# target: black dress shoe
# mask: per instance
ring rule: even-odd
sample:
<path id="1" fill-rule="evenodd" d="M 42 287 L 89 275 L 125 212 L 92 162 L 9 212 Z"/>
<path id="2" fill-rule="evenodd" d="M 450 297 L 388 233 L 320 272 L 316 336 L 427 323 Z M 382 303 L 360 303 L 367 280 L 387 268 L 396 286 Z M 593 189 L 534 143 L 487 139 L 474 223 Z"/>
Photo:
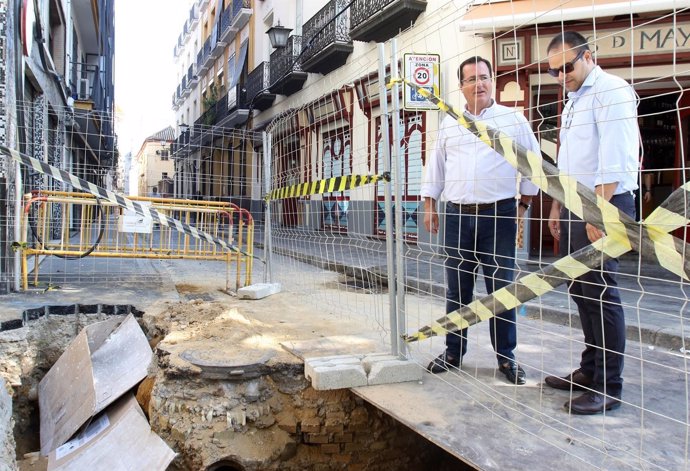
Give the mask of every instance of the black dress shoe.
<path id="1" fill-rule="evenodd" d="M 446 352 L 444 352 L 432 361 L 431 361 L 427 367 L 427 370 L 431 373 L 435 374 L 444 372 L 449 371 L 450 368 L 460 369 L 462 364 L 462 358 L 451 355 Z"/>
<path id="2" fill-rule="evenodd" d="M 583 415 L 592 415 L 619 408 L 622 405 L 619 397 L 604 396 L 603 394 L 593 391 L 589 391 L 570 401 L 566 402 L 564 405 L 565 408 L 574 414 Z"/>
<path id="3" fill-rule="evenodd" d="M 519 385 L 523 385 L 526 381 L 526 377 L 525 372 L 514 360 L 510 360 L 503 363 L 499 364 L 499 371 L 504 374 L 510 383 Z"/>
<path id="4" fill-rule="evenodd" d="M 592 378 L 584 374 L 581 369 L 577 369 L 570 374 L 564 377 L 548 376 L 544 379 L 546 385 L 559 390 L 585 390 L 591 386 L 592 382 Z"/>

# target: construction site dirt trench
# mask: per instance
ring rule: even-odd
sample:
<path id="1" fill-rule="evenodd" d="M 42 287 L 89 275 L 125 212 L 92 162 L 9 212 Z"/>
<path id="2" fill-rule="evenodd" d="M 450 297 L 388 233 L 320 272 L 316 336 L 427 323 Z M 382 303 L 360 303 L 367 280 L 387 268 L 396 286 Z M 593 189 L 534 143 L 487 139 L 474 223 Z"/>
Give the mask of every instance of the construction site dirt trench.
<path id="1" fill-rule="evenodd" d="M 284 346 L 293 341 L 322 338 L 328 333 L 348 334 L 347 324 L 336 330 L 327 324 L 341 322 L 325 313 L 315 316 L 312 310 L 298 307 L 288 293 L 282 293 L 261 301 L 244 301 L 228 298 L 222 302 L 199 299 L 161 303 L 149 309 L 138 319 L 155 353 L 148 377 L 136 387 L 137 399 L 148 417 L 152 428 L 178 455 L 168 469 L 221 471 L 254 470 L 445 470 L 470 469 L 450 455 L 348 390 L 315 391 L 304 377 L 303 360 Z M 21 469 L 29 469 L 24 458 L 39 449 L 37 399 L 37 384 L 83 326 L 104 319 L 105 313 L 40 317 L 22 329 L 0 333 L 1 374 L 12 387 L 17 457 Z M 294 314 L 298 309 L 305 309 L 304 316 Z"/>

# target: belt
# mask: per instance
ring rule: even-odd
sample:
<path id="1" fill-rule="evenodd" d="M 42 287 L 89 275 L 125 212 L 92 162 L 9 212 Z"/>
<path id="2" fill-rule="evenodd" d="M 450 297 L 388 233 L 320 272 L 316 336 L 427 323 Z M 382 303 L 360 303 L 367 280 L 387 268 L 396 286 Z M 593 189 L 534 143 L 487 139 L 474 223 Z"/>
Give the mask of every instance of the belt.
<path id="1" fill-rule="evenodd" d="M 507 203 L 512 201 L 515 202 L 515 198 L 507 198 L 496 202 L 486 203 L 464 204 L 460 204 L 452 202 L 448 202 L 449 205 L 458 210 L 462 212 L 471 213 L 477 213 L 475 212 L 491 209 L 498 205 L 503 203 Z"/>

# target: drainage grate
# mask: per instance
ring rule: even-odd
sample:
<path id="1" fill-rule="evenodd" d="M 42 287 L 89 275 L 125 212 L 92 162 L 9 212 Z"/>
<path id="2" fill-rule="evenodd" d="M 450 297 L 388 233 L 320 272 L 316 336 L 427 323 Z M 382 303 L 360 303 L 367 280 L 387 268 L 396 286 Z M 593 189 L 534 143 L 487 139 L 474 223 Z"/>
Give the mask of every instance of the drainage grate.
<path id="1" fill-rule="evenodd" d="M 28 309 L 23 312 L 21 319 L 16 319 L 0 322 L 0 331 L 7 331 L 17 329 L 25 326 L 28 322 L 37 320 L 46 315 L 58 315 L 65 316 L 69 315 L 88 314 L 121 315 L 126 315 L 131 314 L 135 317 L 140 318 L 143 316 L 144 312 L 129 304 L 123 305 L 101 304 L 74 304 L 70 305 L 52 305 Z"/>

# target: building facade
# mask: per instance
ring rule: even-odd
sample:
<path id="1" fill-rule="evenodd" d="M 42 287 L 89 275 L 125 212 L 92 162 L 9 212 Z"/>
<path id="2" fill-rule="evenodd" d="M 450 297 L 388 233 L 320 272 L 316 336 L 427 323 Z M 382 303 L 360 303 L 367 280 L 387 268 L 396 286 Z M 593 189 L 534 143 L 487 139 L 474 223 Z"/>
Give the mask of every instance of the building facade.
<path id="1" fill-rule="evenodd" d="M 172 179 L 174 172 L 174 165 L 170 155 L 170 147 L 174 139 L 174 132 L 173 127 L 169 126 L 164 129 L 146 138 L 137 154 L 135 158 L 138 171 L 137 196 L 160 197 L 173 197 Z"/>
<path id="2" fill-rule="evenodd" d="M 112 186 L 115 177 L 116 141 L 113 129 L 113 61 L 114 27 L 113 0 L 57 0 L 34 2 L 10 1 L 2 2 L 0 13 L 4 29 L 1 85 L 4 94 L 1 118 L 4 122 L 2 138 L 6 144 L 22 152 L 70 172 L 86 180 L 105 186 Z M 0 163 L 0 176 L 3 189 L 0 211 L 5 217 L 0 240 L 0 292 L 12 289 L 17 272 L 16 254 L 11 252 L 7 241 L 16 240 L 17 188 L 21 194 L 34 190 L 69 190 L 70 186 L 49 177 L 22 169 L 4 158 Z"/>
<path id="3" fill-rule="evenodd" d="M 378 74 L 378 43 L 396 37 L 399 45 L 398 60 L 402 68 L 405 53 L 440 53 L 441 95 L 450 104 L 462 107 L 464 100 L 458 89 L 457 66 L 467 57 L 478 55 L 491 59 L 497 71 L 494 97 L 499 103 L 522 110 L 532 124 L 547 158 L 557 155 L 559 118 L 565 95 L 547 73 L 546 44 L 558 32 L 570 27 L 591 38 L 598 64 L 631 82 L 641 97 L 639 108 L 643 142 L 655 183 L 653 201 L 641 209 L 646 215 L 685 179 L 682 149 L 687 147 L 684 83 L 690 50 L 688 13 L 676 10 L 672 1 L 622 3 L 606 0 L 595 5 L 580 0 L 563 5 L 552 1 L 471 2 L 461 5 L 446 0 L 264 1 L 245 2 L 249 19 L 224 57 L 227 65 L 233 52 L 244 61 L 243 42 L 247 41 L 246 63 L 237 75 L 248 116 L 229 125 L 208 119 L 209 110 L 200 105 L 220 76 L 228 77 L 227 69 L 201 70 L 207 39 L 213 44 L 226 44 L 207 31 L 214 7 L 199 1 L 199 36 L 177 41 L 176 55 L 191 43 L 198 46 L 196 67 L 207 75 L 195 78 L 187 72 L 173 98 L 183 131 L 177 135 L 176 150 L 181 150 L 195 139 L 215 139 L 233 150 L 208 145 L 199 155 L 180 153 L 176 183 L 182 193 L 242 200 L 256 214 L 262 210 L 261 162 L 264 150 L 258 133 L 268 128 L 272 134 L 272 188 L 348 174 L 377 174 L 383 172 L 382 155 L 387 141 L 400 159 L 404 235 L 409 241 L 426 242 L 431 238 L 418 224 L 421 205 L 419 194 L 426 154 L 432 150 L 442 112 L 403 110 L 396 115 L 398 137 L 382 132 L 383 103 Z M 383 189 L 379 185 L 340 192 L 281 200 L 276 205 L 276 222 L 282 226 L 381 237 L 389 230 L 383 210 Z M 531 253 L 557 250 L 545 227 L 549 198 L 545 194 L 535 202 L 525 239 Z M 265 32 L 277 24 L 291 31 L 286 47 L 272 49 Z M 251 138 L 236 139 L 239 129 L 253 132 Z M 386 90 L 385 105 L 389 111 L 393 103 L 390 90 Z M 200 84 L 186 92 L 190 79 Z M 389 45 L 386 60 L 390 63 Z"/>

